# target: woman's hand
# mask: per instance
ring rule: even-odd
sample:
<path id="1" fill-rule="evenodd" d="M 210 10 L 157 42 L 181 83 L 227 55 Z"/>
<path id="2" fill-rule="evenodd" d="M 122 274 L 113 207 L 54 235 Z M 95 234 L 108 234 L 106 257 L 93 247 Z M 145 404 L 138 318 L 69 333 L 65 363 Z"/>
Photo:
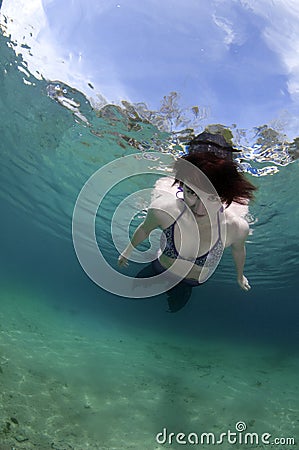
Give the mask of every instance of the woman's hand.
<path id="1" fill-rule="evenodd" d="M 120 255 L 118 259 L 118 266 L 121 267 L 128 267 L 129 263 L 128 264 L 128 260 L 124 255 Z"/>
<path id="2" fill-rule="evenodd" d="M 243 290 L 247 291 L 251 289 L 251 287 L 249 283 L 247 278 L 246 278 L 243 274 L 241 278 L 237 280 L 239 285 Z"/>

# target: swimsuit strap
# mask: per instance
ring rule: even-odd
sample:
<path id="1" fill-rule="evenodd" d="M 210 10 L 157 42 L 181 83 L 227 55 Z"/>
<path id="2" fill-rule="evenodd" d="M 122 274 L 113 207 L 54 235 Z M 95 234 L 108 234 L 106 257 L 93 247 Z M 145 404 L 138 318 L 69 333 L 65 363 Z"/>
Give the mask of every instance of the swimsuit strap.
<path id="1" fill-rule="evenodd" d="M 220 215 L 220 212 L 224 212 L 223 211 L 222 207 L 217 213 L 217 219 L 218 233 L 218 237 L 214 245 L 206 253 L 202 255 L 197 257 L 195 261 L 195 264 L 197 264 L 201 262 L 205 263 L 206 258 L 213 253 L 213 252 L 217 247 L 217 246 L 220 242 L 222 247 L 223 245 L 221 237 Z"/>
<path id="2" fill-rule="evenodd" d="M 175 220 L 173 223 L 174 226 L 178 221 L 182 215 L 185 211 L 187 207 L 184 201 L 185 200 L 180 199 L 182 200 L 184 204 L 184 208 L 183 209 L 179 215 Z"/>
<path id="3" fill-rule="evenodd" d="M 184 207 L 182 211 L 181 211 L 179 215 L 170 226 L 163 230 L 164 234 L 167 243 L 164 249 L 163 254 L 172 258 L 177 258 L 182 259 L 177 250 L 175 245 L 174 236 L 174 232 L 175 226 L 178 221 L 183 214 L 187 207 L 183 199 L 182 200 L 184 203 Z M 221 235 L 220 214 L 223 210 L 223 208 L 217 212 L 217 219 L 218 237 L 215 243 L 211 249 L 203 255 L 197 257 L 194 264 L 198 264 L 201 260 L 204 264 L 204 262 L 208 255 L 216 249 L 219 242 L 222 248 L 223 245 Z"/>
<path id="4" fill-rule="evenodd" d="M 173 223 L 163 230 L 163 235 L 166 239 L 166 245 L 163 251 L 163 254 L 172 258 L 179 258 L 179 254 L 177 251 L 174 240 L 174 229 L 177 222 L 180 218 L 186 209 L 187 207 L 185 203 L 184 202 L 184 207 L 183 209 L 178 216 L 173 222 Z M 162 235 L 161 238 L 162 240 Z"/>

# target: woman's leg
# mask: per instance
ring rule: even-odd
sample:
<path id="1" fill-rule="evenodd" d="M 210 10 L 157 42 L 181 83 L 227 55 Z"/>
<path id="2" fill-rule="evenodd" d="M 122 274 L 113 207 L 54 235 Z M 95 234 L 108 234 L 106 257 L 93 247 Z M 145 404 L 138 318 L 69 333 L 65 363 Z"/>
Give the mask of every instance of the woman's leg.
<path id="1" fill-rule="evenodd" d="M 135 278 L 149 278 L 154 276 L 157 274 L 154 269 L 152 265 L 153 264 L 148 264 L 150 265 L 147 265 L 138 272 L 135 276 Z"/>
<path id="2" fill-rule="evenodd" d="M 167 291 L 166 292 L 168 305 L 169 309 L 168 311 L 173 313 L 178 311 L 182 309 L 186 304 L 189 300 L 191 296 L 193 286 L 184 281 L 181 281 L 175 286 Z M 146 266 L 137 273 L 136 278 L 149 278 L 154 276 L 165 271 L 165 269 L 161 265 L 157 259 L 153 263 Z"/>
<path id="3" fill-rule="evenodd" d="M 173 313 L 178 311 L 180 310 L 186 305 L 190 298 L 192 293 L 192 286 L 191 286 L 183 281 L 178 284 L 166 292 L 169 309 L 169 312 Z"/>

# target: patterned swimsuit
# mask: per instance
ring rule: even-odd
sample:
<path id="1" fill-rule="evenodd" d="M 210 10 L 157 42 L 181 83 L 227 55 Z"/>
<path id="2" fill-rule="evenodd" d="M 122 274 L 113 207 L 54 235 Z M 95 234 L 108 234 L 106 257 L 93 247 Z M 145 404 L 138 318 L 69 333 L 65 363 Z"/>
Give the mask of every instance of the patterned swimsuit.
<path id="1" fill-rule="evenodd" d="M 218 239 L 210 250 L 203 255 L 200 256 L 195 259 L 194 264 L 203 267 L 204 266 L 211 269 L 216 267 L 222 255 L 224 248 L 221 238 L 220 223 L 220 210 L 217 214 L 218 234 Z M 169 257 L 173 259 L 179 259 L 188 260 L 180 256 L 176 248 L 174 240 L 174 234 L 175 226 L 179 219 L 182 215 L 186 209 L 186 204 L 183 210 L 178 217 L 170 226 L 163 230 L 163 233 L 161 237 L 161 247 L 164 248 L 162 254 Z"/>

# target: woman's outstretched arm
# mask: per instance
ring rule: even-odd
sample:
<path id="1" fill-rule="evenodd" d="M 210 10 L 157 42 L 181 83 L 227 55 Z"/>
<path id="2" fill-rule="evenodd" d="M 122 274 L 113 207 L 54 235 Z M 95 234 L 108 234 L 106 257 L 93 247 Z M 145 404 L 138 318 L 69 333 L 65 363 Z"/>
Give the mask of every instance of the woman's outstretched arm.
<path id="1" fill-rule="evenodd" d="M 249 226 L 246 221 L 241 219 L 236 224 L 237 227 L 235 237 L 235 241 L 232 243 L 231 248 L 237 274 L 237 281 L 240 287 L 244 290 L 248 291 L 251 287 L 248 281 L 243 272 L 245 264 L 246 256 L 246 249 L 245 242 L 249 232 Z"/>
<path id="2" fill-rule="evenodd" d="M 160 223 L 156 209 L 150 208 L 147 213 L 146 217 L 143 223 L 140 224 L 135 231 L 128 245 L 121 254 L 118 259 L 118 265 L 121 267 L 126 267 L 128 264 L 128 260 L 133 250 L 141 243 L 146 240 L 152 231 L 160 227 Z"/>

